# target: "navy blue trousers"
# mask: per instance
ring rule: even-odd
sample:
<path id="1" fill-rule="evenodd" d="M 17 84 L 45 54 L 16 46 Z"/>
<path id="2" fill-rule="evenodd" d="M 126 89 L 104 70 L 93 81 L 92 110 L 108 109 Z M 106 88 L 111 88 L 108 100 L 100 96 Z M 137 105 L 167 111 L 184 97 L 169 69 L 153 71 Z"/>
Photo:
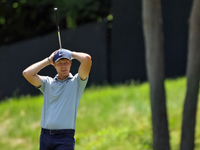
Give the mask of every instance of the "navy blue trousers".
<path id="1" fill-rule="evenodd" d="M 75 130 L 70 130 L 72 129 L 66 130 L 54 130 L 50 131 L 50 130 L 43 129 L 41 130 L 40 141 L 40 150 L 74 150 L 75 142 L 74 136 Z"/>

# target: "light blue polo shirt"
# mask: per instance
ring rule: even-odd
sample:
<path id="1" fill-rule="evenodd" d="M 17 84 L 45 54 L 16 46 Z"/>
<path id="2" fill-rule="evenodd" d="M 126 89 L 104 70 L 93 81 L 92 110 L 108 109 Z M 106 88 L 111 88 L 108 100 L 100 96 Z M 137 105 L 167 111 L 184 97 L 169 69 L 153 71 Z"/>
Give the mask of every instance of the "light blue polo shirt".
<path id="1" fill-rule="evenodd" d="M 74 76 L 70 73 L 68 77 L 64 80 L 58 80 L 57 75 L 53 78 L 46 76 L 40 76 L 42 83 L 41 87 L 39 89 L 43 94 L 44 96 L 43 101 L 43 105 L 41 119 L 41 126 L 42 128 L 51 129 L 75 129 L 76 127 L 76 120 L 78 109 L 79 103 L 82 95 L 87 83 L 88 79 L 84 80 L 84 81 L 80 79 L 78 73 Z"/>

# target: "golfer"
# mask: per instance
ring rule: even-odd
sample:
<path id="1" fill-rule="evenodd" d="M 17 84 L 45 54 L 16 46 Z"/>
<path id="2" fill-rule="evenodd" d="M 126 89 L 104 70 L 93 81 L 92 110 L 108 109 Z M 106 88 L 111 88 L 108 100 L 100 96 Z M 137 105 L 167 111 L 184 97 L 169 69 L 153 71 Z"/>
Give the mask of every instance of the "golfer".
<path id="1" fill-rule="evenodd" d="M 43 101 L 43 105 L 41 119 L 41 125 L 40 146 L 40 150 L 74 150 L 75 141 L 74 137 L 76 125 L 76 120 L 78 108 L 79 103 L 84 90 L 86 86 L 88 80 L 88 76 L 91 68 L 91 57 L 89 54 L 78 52 L 73 52 L 69 50 L 63 49 L 54 52 L 48 57 L 43 60 L 36 63 L 32 65 L 23 71 L 23 75 L 29 82 L 40 90 L 44 94 Z M 53 78 L 46 76 L 37 75 L 39 71 L 49 65 L 53 65 L 57 71 L 57 75 Z M 70 70 L 72 63 L 72 59 L 77 59 L 80 63 L 78 73 L 73 76 L 70 72 Z"/>

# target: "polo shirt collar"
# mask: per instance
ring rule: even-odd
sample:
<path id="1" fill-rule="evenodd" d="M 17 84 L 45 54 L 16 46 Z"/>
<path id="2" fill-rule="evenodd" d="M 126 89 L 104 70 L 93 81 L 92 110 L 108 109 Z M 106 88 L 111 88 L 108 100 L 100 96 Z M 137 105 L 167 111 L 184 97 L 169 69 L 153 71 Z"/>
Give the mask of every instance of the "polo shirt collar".
<path id="1" fill-rule="evenodd" d="M 57 81 L 63 82 L 69 79 L 72 79 L 73 77 L 73 76 L 70 72 L 68 76 L 66 79 L 62 80 L 58 79 L 58 74 L 53 78 Z"/>

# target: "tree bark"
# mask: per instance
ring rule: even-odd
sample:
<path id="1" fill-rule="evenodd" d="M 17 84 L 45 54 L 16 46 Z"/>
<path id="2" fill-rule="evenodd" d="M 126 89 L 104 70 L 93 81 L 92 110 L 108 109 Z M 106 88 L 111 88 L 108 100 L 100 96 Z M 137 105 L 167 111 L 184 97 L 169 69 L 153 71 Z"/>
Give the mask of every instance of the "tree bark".
<path id="1" fill-rule="evenodd" d="M 187 81 L 187 88 L 184 106 L 183 114 L 182 127 L 181 146 L 181 150 L 193 150 L 195 146 L 194 141 L 195 143 L 195 131 L 196 117 L 197 105 L 199 88 L 200 70 L 200 10 L 200 1 L 198 0 L 194 0 L 190 18 L 189 23 L 189 33 L 188 50 L 187 67 L 186 71 Z"/>
<path id="2" fill-rule="evenodd" d="M 161 1 L 159 0 L 143 0 L 142 2 L 143 8 L 142 12 L 143 22 L 143 27 L 145 42 L 145 49 L 147 73 L 148 80 L 150 84 L 150 88 L 151 110 L 152 114 L 153 136 L 153 146 L 154 150 L 170 150 L 169 137 L 168 124 L 166 106 L 166 100 L 164 82 L 165 78 L 164 57 L 164 36 L 162 22 Z"/>

